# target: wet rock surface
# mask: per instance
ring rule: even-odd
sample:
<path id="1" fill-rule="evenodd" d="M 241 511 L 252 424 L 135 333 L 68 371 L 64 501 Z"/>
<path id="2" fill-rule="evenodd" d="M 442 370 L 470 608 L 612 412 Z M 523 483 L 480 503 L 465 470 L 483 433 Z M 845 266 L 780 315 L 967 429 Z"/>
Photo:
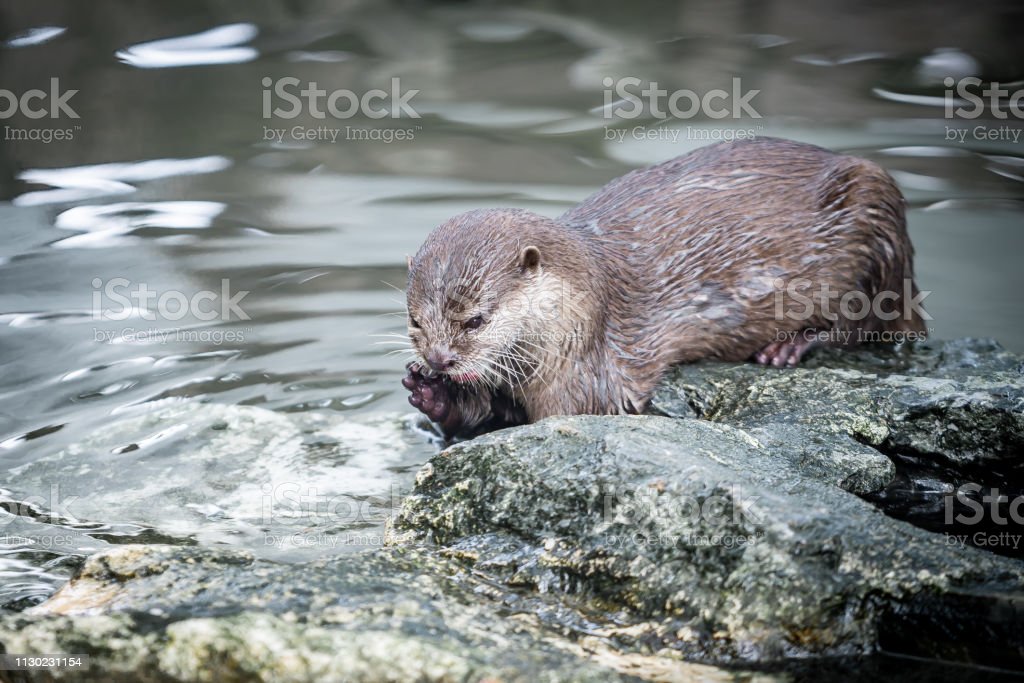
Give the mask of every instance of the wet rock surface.
<path id="1" fill-rule="evenodd" d="M 894 351 L 861 349 L 853 351 L 823 350 L 811 356 L 805 366 L 789 371 L 769 371 L 747 364 L 695 365 L 677 367 L 653 398 L 651 412 L 672 416 L 693 416 L 740 426 L 771 429 L 778 425 L 800 425 L 818 435 L 848 437 L 888 454 L 919 456 L 966 471 L 996 471 L 1019 475 L 1024 469 L 1024 380 L 1024 359 L 1002 350 L 994 341 L 968 339 L 923 344 Z"/>
<path id="2" fill-rule="evenodd" d="M 243 551 L 129 545 L 91 557 L 79 575 L 44 604 L 0 623 L 0 639 L 9 653 L 38 654 L 64 652 L 90 655 L 90 671 L 53 670 L 59 680 L 146 681 L 529 681 L 732 680 L 731 674 L 678 660 L 620 653 L 595 638 L 590 642 L 571 640 L 542 625 L 540 604 L 484 583 L 459 579 L 465 570 L 453 561 L 414 549 L 381 550 L 302 565 L 283 565 L 257 561 Z"/>
<path id="3" fill-rule="evenodd" d="M 806 368 L 783 372 L 740 363 L 679 366 L 660 388 L 650 411 L 663 416 L 559 418 L 454 446 L 425 468 L 394 527 L 411 538 L 430 540 L 506 582 L 575 595 L 615 607 L 642 621 L 643 638 L 698 659 L 764 661 L 810 654 L 851 654 L 884 648 L 913 655 L 1022 669 L 1023 653 L 1003 647 L 1019 624 L 1024 564 L 995 556 L 1020 541 L 1024 526 L 1011 519 L 994 534 L 990 524 L 944 522 L 944 503 L 965 481 L 977 480 L 1015 492 L 1024 426 L 1024 383 L 1021 359 L 984 340 L 959 340 L 894 350 L 882 349 L 817 353 Z M 954 498 L 948 514 L 959 515 L 964 506 Z M 912 498 L 931 483 L 922 500 Z"/>
<path id="4" fill-rule="evenodd" d="M 1011 516 L 1015 502 L 1024 499 L 1024 360 L 990 340 L 964 339 L 911 345 L 898 349 L 821 350 L 811 356 L 805 366 L 791 373 L 763 372 L 746 365 L 714 365 L 679 367 L 659 389 L 650 407 L 653 413 L 675 416 L 693 416 L 742 427 L 766 440 L 778 442 L 790 458 L 796 458 L 805 472 L 812 468 L 827 471 L 846 458 L 865 463 L 883 453 L 893 468 L 877 477 L 854 476 L 844 481 L 840 470 L 834 480 L 845 489 L 863 495 L 891 515 L 931 531 L 1008 556 L 1024 560 L 1024 515 Z M 994 509 L 985 496 L 1003 499 Z"/>
<path id="5" fill-rule="evenodd" d="M 1021 534 L 1021 525 L 985 525 L 924 523 L 971 507 L 962 501 L 945 511 L 942 501 L 966 481 L 1013 489 L 1019 482 L 1024 396 L 1021 359 L 986 341 L 958 340 L 903 349 L 816 353 L 802 369 L 782 371 L 747 365 L 706 364 L 678 368 L 661 386 L 648 416 L 562 417 L 490 434 L 446 449 L 423 468 L 388 532 L 389 547 L 298 565 L 281 565 L 237 551 L 206 547 L 126 546 L 91 556 L 76 578 L 42 605 L 0 619 L 0 641 L 9 653 L 88 653 L 95 680 L 506 680 L 869 680 L 892 673 L 868 657 L 880 652 L 1022 671 L 1024 655 L 1016 645 L 1024 620 L 1024 564 L 948 529 Z M 17 680 L 89 680 L 79 673 L 54 671 Z M 936 680 L 937 670 L 917 663 L 919 680 Z M 975 679 L 999 680 L 1000 674 L 974 669 Z M 952 669 L 959 679 L 973 670 Z"/>
<path id="6" fill-rule="evenodd" d="M 609 418 L 581 417 L 551 419 L 514 432 L 500 432 L 450 449 L 424 470 L 395 527 L 435 543 L 505 583 L 570 594 L 621 610 L 635 640 L 714 661 L 769 661 L 814 654 L 848 655 L 873 651 L 891 609 L 925 595 L 933 597 L 980 589 L 1004 591 L 1008 600 L 1024 591 L 1024 566 L 973 548 L 949 546 L 945 538 L 888 517 L 868 502 L 823 480 L 819 473 L 803 474 L 798 466 L 740 429 L 704 421 L 641 416 Z M 948 643 L 936 643 L 930 656 L 940 656 Z"/>

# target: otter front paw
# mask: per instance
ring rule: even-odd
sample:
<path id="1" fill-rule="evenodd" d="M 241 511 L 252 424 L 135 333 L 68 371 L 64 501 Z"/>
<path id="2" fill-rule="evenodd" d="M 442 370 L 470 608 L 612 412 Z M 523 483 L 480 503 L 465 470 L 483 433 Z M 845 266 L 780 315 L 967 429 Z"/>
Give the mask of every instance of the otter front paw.
<path id="1" fill-rule="evenodd" d="M 403 386 L 411 392 L 409 403 L 418 409 L 432 421 L 438 424 L 446 436 L 452 436 L 462 422 L 454 408 L 454 397 L 450 388 L 442 376 L 428 376 L 423 374 L 422 367 L 415 363 L 407 365 L 407 375 L 402 381 Z"/>

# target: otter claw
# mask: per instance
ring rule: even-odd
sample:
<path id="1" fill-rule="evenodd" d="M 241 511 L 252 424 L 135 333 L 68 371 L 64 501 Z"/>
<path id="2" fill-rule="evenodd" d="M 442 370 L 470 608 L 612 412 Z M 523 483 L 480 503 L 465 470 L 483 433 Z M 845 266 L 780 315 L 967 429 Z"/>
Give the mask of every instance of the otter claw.
<path id="1" fill-rule="evenodd" d="M 446 385 L 444 379 L 437 375 L 427 375 L 419 364 L 411 363 L 407 368 L 408 374 L 402 381 L 402 385 L 411 392 L 408 400 L 410 404 L 416 408 L 431 420 L 441 425 L 443 430 L 450 431 L 454 416 L 451 412 L 452 403 L 450 393 L 451 389 Z"/>
<path id="2" fill-rule="evenodd" d="M 778 341 L 770 343 L 754 355 L 754 359 L 760 364 L 777 368 L 788 367 L 796 367 L 807 352 L 816 346 L 815 342 L 808 340 L 805 335 L 801 339 L 790 341 Z"/>

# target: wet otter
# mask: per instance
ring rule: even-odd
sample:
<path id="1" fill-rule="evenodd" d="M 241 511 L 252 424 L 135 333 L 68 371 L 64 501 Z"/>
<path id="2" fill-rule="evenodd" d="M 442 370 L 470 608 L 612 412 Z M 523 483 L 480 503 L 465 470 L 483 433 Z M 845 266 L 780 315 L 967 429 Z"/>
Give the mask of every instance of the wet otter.
<path id="1" fill-rule="evenodd" d="M 554 414 L 608 414 L 641 412 L 660 378 L 672 364 L 707 359 L 738 361 L 749 359 L 779 367 L 796 365 L 807 349 L 818 343 L 852 345 L 880 331 L 924 332 L 912 267 L 913 250 L 905 228 L 904 199 L 891 177 L 875 163 L 806 144 L 778 139 L 761 138 L 713 145 L 618 178 L 555 220 L 521 210 L 476 210 L 455 217 L 434 230 L 409 264 L 407 299 L 409 335 L 417 358 L 403 381 L 413 405 L 437 422 L 446 436 L 536 420 Z"/>

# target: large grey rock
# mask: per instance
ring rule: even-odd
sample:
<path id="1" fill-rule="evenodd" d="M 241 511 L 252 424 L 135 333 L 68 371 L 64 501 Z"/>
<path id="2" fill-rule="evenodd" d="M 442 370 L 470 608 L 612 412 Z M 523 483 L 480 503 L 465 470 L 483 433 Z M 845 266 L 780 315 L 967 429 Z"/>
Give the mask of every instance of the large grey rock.
<path id="1" fill-rule="evenodd" d="M 801 655 L 866 653 L 875 649 L 887 619 L 899 605 L 918 604 L 919 596 L 938 597 L 933 614 L 941 619 L 941 597 L 999 584 L 1005 592 L 1024 591 L 1024 565 L 969 547 L 949 547 L 945 538 L 888 517 L 862 499 L 827 482 L 831 477 L 779 453 L 778 444 L 759 440 L 757 432 L 701 420 L 677 420 L 654 416 L 550 418 L 531 426 L 499 432 L 447 449 L 422 471 L 393 528 L 394 539 L 404 542 L 431 541 L 502 582 L 563 594 L 617 612 L 628 624 L 617 636 L 618 642 L 672 649 L 699 658 L 769 660 Z M 849 425 L 859 419 L 850 411 Z"/>
<path id="2" fill-rule="evenodd" d="M 246 552 L 162 546 L 127 546 L 90 557 L 80 575 L 44 604 L 0 622 L 0 640 L 8 652 L 31 655 L 65 653 L 89 654 L 90 670 L 51 669 L 57 680 L 152 681 L 297 681 L 394 682 L 533 681 L 692 680 L 733 681 L 732 674 L 674 659 L 619 653 L 597 639 L 573 641 L 544 626 L 535 613 L 544 611 L 539 601 L 520 600 L 513 593 L 456 579 L 463 569 L 455 563 L 413 550 L 377 551 L 296 566 L 256 561 Z M 51 680 L 45 672 L 35 672 L 26 680 Z"/>
<path id="3" fill-rule="evenodd" d="M 796 425 L 846 452 L 851 446 L 851 440 L 889 454 L 923 456 L 968 472 L 982 470 L 1024 473 L 1024 361 L 989 340 L 964 340 L 920 344 L 895 351 L 863 349 L 852 351 L 823 350 L 811 356 L 805 367 L 781 370 L 766 369 L 750 364 L 713 364 L 678 366 L 656 392 L 651 407 L 652 413 L 680 417 L 691 416 L 770 432 Z M 805 445 L 800 440 L 784 437 L 793 453 L 801 454 Z"/>

